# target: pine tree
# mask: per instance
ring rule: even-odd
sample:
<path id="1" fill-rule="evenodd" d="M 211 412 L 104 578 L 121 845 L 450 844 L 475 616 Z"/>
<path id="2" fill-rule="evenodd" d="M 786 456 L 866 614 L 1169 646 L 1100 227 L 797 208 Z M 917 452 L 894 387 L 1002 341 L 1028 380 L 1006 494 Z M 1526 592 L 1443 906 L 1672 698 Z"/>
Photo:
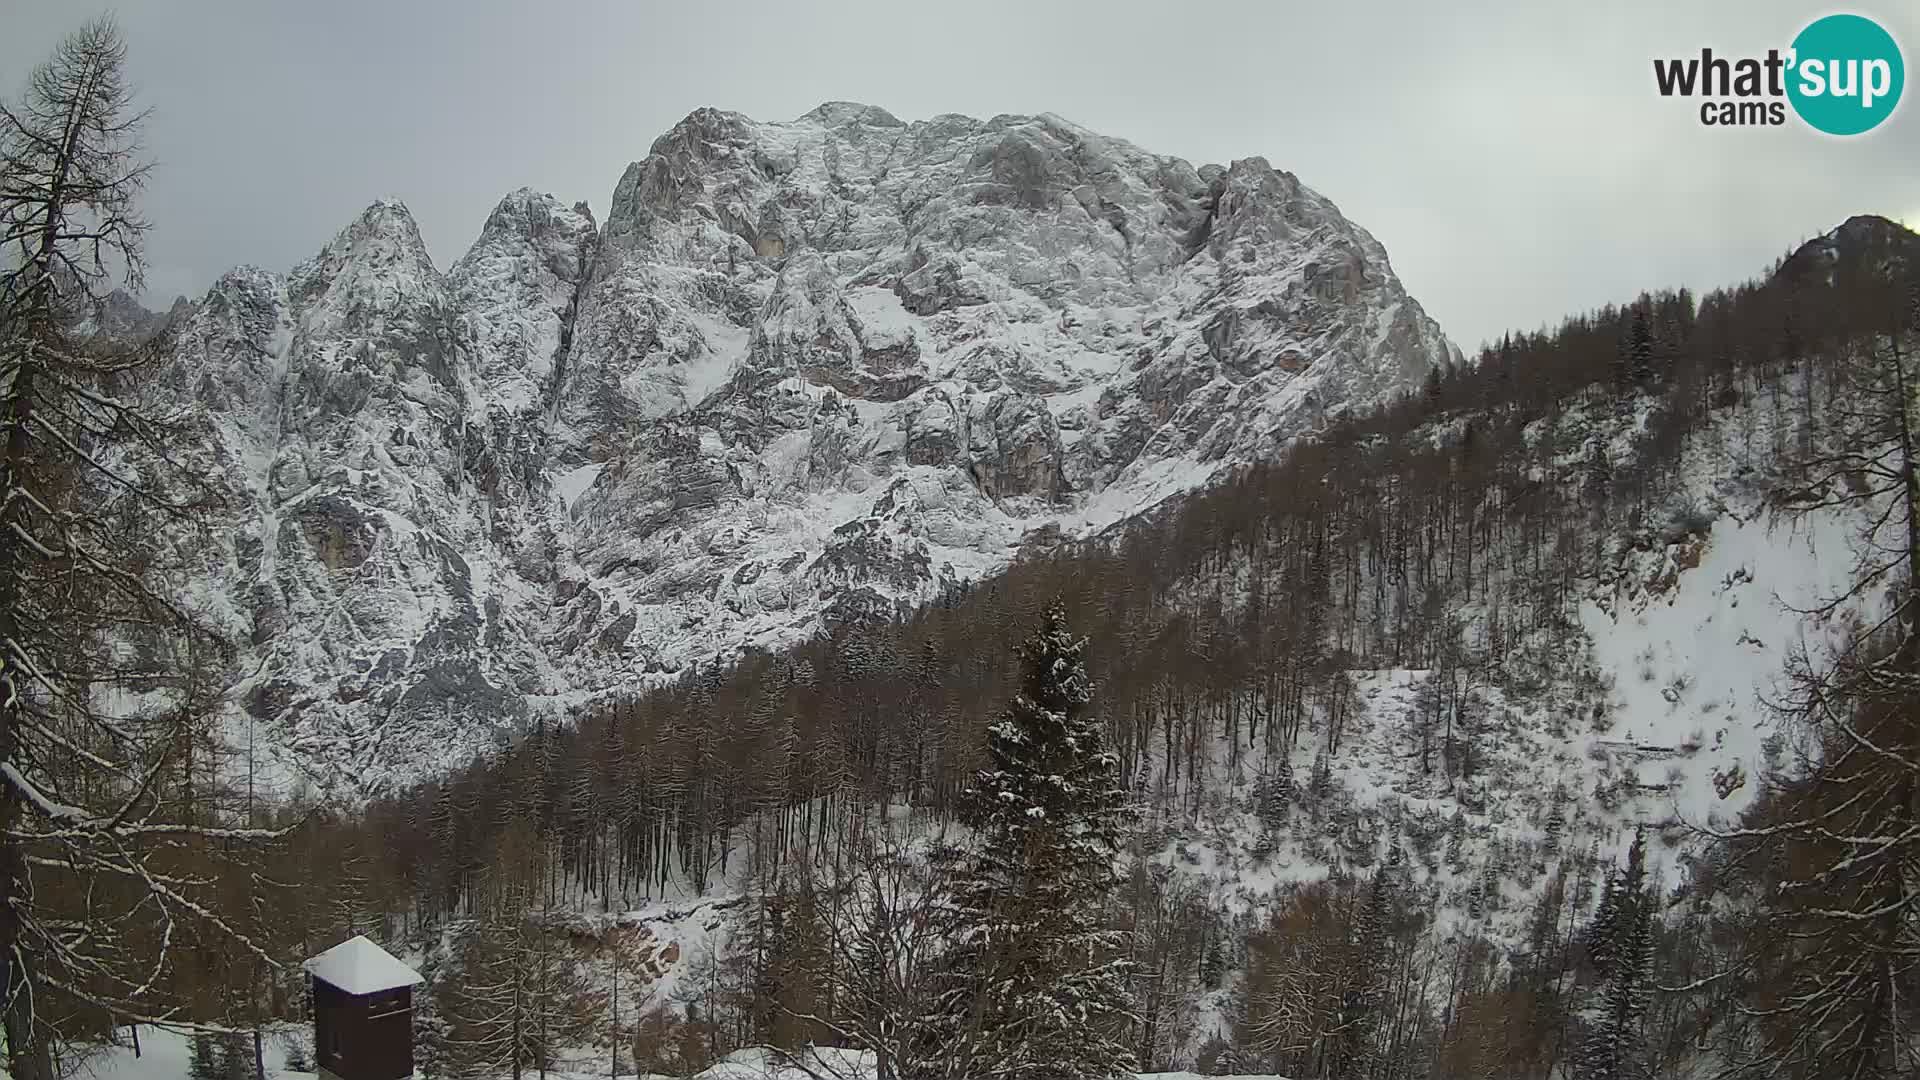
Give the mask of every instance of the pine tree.
<path id="1" fill-rule="evenodd" d="M 808 1018 L 822 1012 L 825 995 L 822 980 L 828 965 L 828 944 L 816 893 L 804 875 L 798 889 L 765 897 L 748 931 L 755 937 L 747 1001 L 742 1002 L 758 1043 L 791 1050 L 808 1042 L 814 1027 Z"/>
<path id="2" fill-rule="evenodd" d="M 1316 801 L 1323 801 L 1332 791 L 1332 771 L 1331 764 L 1324 747 L 1316 755 L 1311 771 L 1309 786 L 1312 795 Z"/>
<path id="3" fill-rule="evenodd" d="M 1395 917 L 1398 899 L 1398 870 L 1384 867 L 1374 873 L 1363 908 L 1355 921 L 1349 946 L 1351 958 L 1335 1028 L 1334 1061 L 1331 1075 L 1336 1078 L 1364 1076 L 1373 1047 L 1373 1034 L 1385 993 L 1388 930 Z"/>
<path id="4" fill-rule="evenodd" d="M 253 1057 L 250 1043 L 246 1035 L 240 1032 L 226 1032 L 220 1038 L 218 1044 L 216 1074 L 220 1080 L 253 1080 Z"/>
<path id="5" fill-rule="evenodd" d="M 188 1075 L 189 1080 L 223 1080 L 222 1074 L 213 1037 L 205 1033 L 196 1033 L 192 1039 L 190 1051 Z"/>
<path id="6" fill-rule="evenodd" d="M 1483 865 L 1482 875 L 1478 886 L 1484 911 L 1497 912 L 1502 908 L 1502 883 L 1505 877 L 1500 856 L 1500 850 L 1496 849 L 1494 856 Z"/>
<path id="7" fill-rule="evenodd" d="M 1527 941 L 1526 964 L 1533 973 L 1536 985 L 1544 979 L 1555 977 L 1560 973 L 1558 960 L 1560 941 L 1561 910 L 1565 902 L 1567 887 L 1566 869 L 1564 865 L 1555 868 L 1537 902 L 1530 922 Z"/>
<path id="8" fill-rule="evenodd" d="M 1456 874 L 1465 871 L 1465 857 L 1464 846 L 1466 831 L 1466 821 L 1463 811 L 1457 810 L 1449 822 L 1445 851 L 1445 857 L 1448 864 Z"/>
<path id="9" fill-rule="evenodd" d="M 1211 990 L 1219 988 L 1227 966 L 1225 935 L 1210 920 L 1206 930 L 1198 975 L 1200 983 L 1204 988 Z"/>
<path id="10" fill-rule="evenodd" d="M 284 1067 L 286 1071 L 298 1073 L 314 1071 L 308 1045 L 311 1034 L 310 1030 L 296 1032 L 286 1045 L 284 1057 Z M 419 1066 L 418 1072 L 424 1076 L 437 1076 L 442 1075 L 437 1067 L 431 1067 L 419 1061 L 419 1055 L 416 1051 L 416 1062 Z M 416 1016 L 420 997 L 416 994 Z"/>
<path id="11" fill-rule="evenodd" d="M 943 965 L 934 1026 L 948 1052 L 942 1061 L 950 1075 L 1018 1080 L 1109 1080 L 1131 1073 L 1135 1062 L 1123 1039 L 1132 1017 L 1124 936 L 1102 926 L 1107 901 L 1121 882 L 1114 866 L 1126 826 L 1117 758 L 1105 749 L 1101 725 L 1087 710 L 1092 692 L 1084 661 L 1085 641 L 1070 635 L 1063 610 L 1055 606 L 1019 651 L 1025 670 L 1023 689 L 988 733 L 989 762 L 963 796 L 963 819 L 973 831 L 973 842 L 959 858 L 949 932 L 952 947 Z"/>
<path id="12" fill-rule="evenodd" d="M 1652 381 L 1656 373 L 1655 364 L 1655 347 L 1653 331 L 1646 306 L 1636 306 L 1628 337 L 1628 349 L 1631 374 L 1634 379 L 1644 384 Z"/>
<path id="13" fill-rule="evenodd" d="M 1602 978 L 1611 978 L 1618 962 L 1632 955 L 1622 951 L 1624 942 L 1630 939 L 1635 918 L 1639 918 L 1648 902 L 1642 896 L 1646 888 L 1644 861 L 1644 829 L 1638 829 L 1629 850 L 1627 867 L 1610 873 L 1604 886 L 1600 902 L 1584 936 L 1588 956 L 1596 973 Z"/>
<path id="14" fill-rule="evenodd" d="M 1589 949 L 1602 976 L 1588 1033 L 1578 1063 L 1579 1080 L 1641 1080 L 1652 1073 L 1643 1024 L 1651 998 L 1652 984 L 1654 898 L 1646 880 L 1644 830 L 1638 830 L 1630 848 L 1626 868 L 1609 883 L 1608 921 L 1594 926 Z"/>
<path id="15" fill-rule="evenodd" d="M 1590 444 L 1584 468 L 1586 489 L 1590 502 L 1597 507 L 1604 507 L 1609 499 L 1613 485 L 1613 468 L 1605 442 L 1596 437 Z"/>
<path id="16" fill-rule="evenodd" d="M 1261 777 L 1255 788 L 1255 811 L 1261 822 L 1271 828 L 1277 828 L 1285 823 L 1288 809 L 1294 794 L 1294 775 L 1289 756 L 1283 752 L 1279 756 L 1271 771 Z"/>
<path id="17" fill-rule="evenodd" d="M 421 1074 L 436 1077 L 447 1075 L 452 1071 L 453 1057 L 451 1046 L 453 1032 L 441 1004 L 448 996 L 442 949 L 429 948 L 419 969 L 425 983 L 414 992 L 412 999 L 415 1029 L 415 1061 Z M 289 1069 L 294 1066 L 289 1056 Z"/>
<path id="18" fill-rule="evenodd" d="M 1516 989 L 1529 1003 L 1532 1025 L 1524 1035 L 1524 1060 L 1540 1075 L 1546 1075 L 1558 1050 L 1556 1033 L 1563 1030 L 1564 1008 L 1562 989 L 1566 952 L 1561 920 L 1569 889 L 1565 863 L 1555 868 L 1540 896 L 1530 920 L 1525 952 L 1518 959 Z"/>
<path id="19" fill-rule="evenodd" d="M 784 984 L 789 968 L 783 953 L 786 936 L 786 911 L 789 898 L 780 892 L 762 897 L 751 913 L 746 930 L 746 947 L 752 969 L 743 1006 L 747 1011 L 755 1042 L 780 1045 L 776 1032 L 782 1019 L 781 1004 L 785 999 Z"/>

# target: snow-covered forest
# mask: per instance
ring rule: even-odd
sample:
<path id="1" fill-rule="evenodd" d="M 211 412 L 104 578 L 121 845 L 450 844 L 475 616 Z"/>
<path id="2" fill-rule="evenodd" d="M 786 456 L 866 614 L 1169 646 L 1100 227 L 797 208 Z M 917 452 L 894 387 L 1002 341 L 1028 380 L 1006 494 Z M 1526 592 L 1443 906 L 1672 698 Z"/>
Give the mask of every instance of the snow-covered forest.
<path id="1" fill-rule="evenodd" d="M 0 745 L 0 1012 L 6 1075 L 266 1079 L 312 1070 L 305 958 L 362 933 L 417 967 L 415 1062 L 423 1078 L 666 1075 L 721 1080 L 1095 1080 L 1151 1074 L 1342 1080 L 1911 1076 L 1916 1057 L 1915 887 L 1920 507 L 1920 238 L 1882 218 L 1854 217 L 1735 289 L 1646 293 L 1440 365 L 1382 404 L 1340 409 L 1185 495 L 1086 535 L 1032 537 L 1005 569 L 950 582 L 913 610 L 843 608 L 798 646 L 743 651 L 526 718 L 491 742 L 435 749 L 445 768 L 355 799 L 338 784 L 288 785 L 239 696 L 235 643 L 194 577 L 226 495 L 199 453 L 210 406 L 182 406 L 166 376 L 184 320 L 119 333 L 111 298 L 141 267 L 145 157 L 120 34 L 102 21 L 67 39 L 0 116 Z"/>

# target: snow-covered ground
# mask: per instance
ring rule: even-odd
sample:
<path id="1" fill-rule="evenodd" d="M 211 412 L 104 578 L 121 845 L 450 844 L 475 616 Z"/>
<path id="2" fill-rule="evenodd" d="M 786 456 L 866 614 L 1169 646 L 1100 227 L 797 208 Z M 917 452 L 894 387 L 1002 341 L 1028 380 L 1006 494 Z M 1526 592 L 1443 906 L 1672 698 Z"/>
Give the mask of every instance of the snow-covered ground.
<path id="1" fill-rule="evenodd" d="M 193 1036 L 184 1031 L 144 1025 L 139 1030 L 139 1055 L 135 1054 L 125 1028 L 120 1031 L 124 1045 L 100 1047 L 82 1060 L 70 1064 L 69 1074 L 77 1080 L 187 1080 Z M 265 1036 L 262 1049 L 268 1080 L 310 1080 L 316 1073 L 291 1070 L 286 1067 L 289 1049 L 298 1043 L 311 1044 L 311 1031 L 303 1025 L 281 1025 L 270 1030 Z M 0 1068 L 0 1079 L 8 1075 L 4 1068 Z M 251 1053 L 251 1036 L 247 1044 Z"/>
<path id="2" fill-rule="evenodd" d="M 1673 811 L 1687 824 L 1704 825 L 1728 818 L 1751 803 L 1764 760 L 1766 738 L 1778 730 L 1767 702 L 1778 700 L 1789 650 L 1805 642 L 1817 652 L 1833 643 L 1828 632 L 1799 613 L 1844 589 L 1851 560 L 1852 521 L 1825 514 L 1796 526 L 1728 513 L 1700 542 L 1645 555 L 1636 568 L 1645 576 L 1624 578 L 1612 593 L 1602 592 L 1582 605 L 1580 614 L 1599 667 L 1614 676 L 1613 697 L 1619 721 L 1608 735 L 1584 740 L 1594 753 L 1612 753 L 1628 761 L 1643 790 L 1667 784 Z M 1714 784 L 1715 775 L 1748 781 L 1723 793 Z"/>
<path id="3" fill-rule="evenodd" d="M 1709 436 L 1692 455 L 1678 498 L 1702 510 L 1694 530 L 1672 541 L 1617 552 L 1602 579 L 1581 584 L 1572 633 L 1557 645 L 1529 643 L 1543 685 L 1528 689 L 1479 686 L 1472 780 L 1448 779 L 1436 743 L 1430 771 L 1417 760 L 1423 693 L 1437 673 L 1407 668 L 1350 671 L 1358 707 L 1346 725 L 1325 796 L 1305 794 L 1325 729 L 1304 731 L 1291 762 L 1298 792 L 1283 820 L 1264 823 L 1254 811 L 1258 762 L 1214 745 L 1191 779 L 1176 768 L 1172 791 L 1154 791 L 1140 854 L 1216 912 L 1259 919 L 1295 889 L 1339 871 L 1364 878 L 1397 843 L 1435 921 L 1434 948 L 1470 935 L 1517 945 L 1554 868 L 1591 851 L 1607 864 L 1619 858 L 1638 823 L 1652 829 L 1654 870 L 1666 884 L 1678 883 L 1700 826 L 1726 822 L 1748 804 L 1764 783 L 1769 740 L 1783 732 L 1771 709 L 1788 651 L 1805 639 L 1817 652 L 1828 630 L 1798 614 L 1845 581 L 1859 518 L 1831 511 L 1793 522 L 1765 514 L 1756 486 L 1733 482 L 1725 447 Z M 737 832 L 725 863 L 731 872 L 699 883 L 675 879 L 655 895 L 582 899 L 582 923 L 623 948 L 623 970 L 647 970 L 655 982 L 651 1004 L 671 1004 L 685 981 L 726 948 L 752 890 L 753 821 Z M 1227 984 L 1190 1002 L 1178 1028 L 1190 1036 L 1175 1061 L 1185 1061 L 1207 1036 L 1224 1031 Z"/>
<path id="4" fill-rule="evenodd" d="M 875 1073 L 871 1054 L 825 1048 L 807 1052 L 802 1067 L 778 1054 L 756 1048 L 737 1051 L 687 1080 L 873 1080 Z M 106 1047 L 81 1065 L 75 1076 L 102 1080 L 187 1080 L 191 1038 L 181 1032 L 143 1027 L 140 1034 L 141 1054 L 137 1059 L 130 1047 Z M 268 1080 L 307 1080 L 316 1074 L 285 1069 L 285 1046 L 300 1034 L 296 1028 L 270 1035 L 265 1045 Z M 608 1080 L 609 1072 L 605 1058 L 594 1060 L 585 1052 L 546 1072 L 547 1080 Z M 1140 1080 L 1201 1080 L 1198 1074 L 1183 1072 L 1139 1073 Z M 1249 1076 L 1245 1080 L 1286 1080 L 1278 1076 Z M 640 1074 L 637 1080 L 665 1080 L 669 1078 Z M 416 1080 L 438 1080 L 423 1073 L 416 1073 Z"/>

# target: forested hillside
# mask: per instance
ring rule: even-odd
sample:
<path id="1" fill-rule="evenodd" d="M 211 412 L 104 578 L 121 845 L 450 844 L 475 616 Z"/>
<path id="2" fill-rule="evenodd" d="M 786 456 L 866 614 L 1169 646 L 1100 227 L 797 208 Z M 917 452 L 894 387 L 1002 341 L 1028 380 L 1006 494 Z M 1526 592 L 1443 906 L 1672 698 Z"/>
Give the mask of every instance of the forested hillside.
<path id="1" fill-rule="evenodd" d="M 649 686 L 639 671 L 526 706 L 477 674 L 511 650 L 461 553 L 419 520 L 420 475 L 464 498 L 466 426 L 430 453 L 411 440 L 463 394 L 438 337 L 449 301 L 404 211 L 384 203 L 287 284 L 248 274 L 137 332 L 107 286 L 141 268 L 138 124 L 115 26 L 100 20 L 65 40 L 0 128 L 0 1031 L 15 1080 L 52 1080 L 144 1023 L 195 1031 L 190 1070 L 265 1078 L 265 1033 L 307 1012 L 303 959 L 363 932 L 419 964 L 418 1058 L 426 1076 L 490 1078 L 551 1069 L 852 1080 L 1105 1080 L 1165 1070 L 1316 1079 L 1910 1076 L 1916 1058 L 1913 887 L 1920 830 L 1920 642 L 1917 618 L 1920 239 L 1882 218 L 1855 217 L 1738 289 L 1655 293 L 1494 344 L 1395 397 L 1407 359 L 1451 354 L 1354 231 L 1338 266 L 1259 247 L 1308 208 L 1330 230 L 1351 226 L 1262 162 L 1206 178 L 1115 148 L 1209 223 L 1158 250 L 1205 314 L 1214 300 L 1186 264 L 1301 306 L 1250 301 L 1277 338 L 1195 321 L 1183 354 L 1140 345 L 1152 383 L 1204 362 L 1208 396 L 1182 399 L 1193 436 L 1172 460 L 1224 479 L 1092 536 L 1035 528 L 1005 571 L 947 586 L 922 608 L 821 602 L 812 639 Z M 785 127 L 699 113 L 621 189 L 673 209 L 732 266 L 738 233 L 716 232 L 682 166 L 716 146 L 693 129 L 807 154 L 715 154 L 757 186 L 837 161 L 847 130 L 918 155 L 912 130 L 882 113 L 829 106 Z M 371 804 L 286 792 L 258 750 L 289 712 L 378 775 L 326 789 L 389 792 Z M 1088 134 L 1045 117 L 997 127 L 951 117 L 990 170 L 1010 159 L 1081 170 Z M 285 446 L 286 398 L 254 401 L 262 444 L 230 448 L 206 401 L 241 400 L 268 375 L 350 408 Z M 811 565 L 828 577 L 914 531 L 910 474 L 880 490 Z M 1268 351 L 1312 316 L 1365 360 L 1366 407 L 1312 396 L 1353 380 L 1295 381 L 1302 358 Z M 289 638 L 302 666 L 272 666 L 286 609 L 208 585 L 242 579 L 332 602 L 319 636 Z M 1312 437 L 1245 425 L 1203 439 L 1255 367 L 1289 415 L 1313 413 Z M 463 694 L 524 723 L 477 751 L 450 710 Z M 220 380 L 180 363 L 230 329 L 244 339 Z M 988 218 L 1005 193 L 943 172 L 958 155 L 928 165 Z M 1170 415 L 1159 393 L 1127 396 L 1129 440 Z M 458 767 L 434 782 L 394 788 L 413 749 Z M 493 222 L 502 253 L 546 204 L 526 198 Z M 373 615 L 410 619 L 445 616 L 328 651 Z M 957 266 L 924 303 L 978 308 Z M 1107 216 L 1087 240 L 1131 258 L 1134 234 Z M 362 415 L 376 368 L 405 415 Z M 770 217 L 752 258 L 787 259 L 788 234 Z M 600 607 L 573 579 L 555 579 L 551 606 Z M 443 499 L 472 538 L 511 529 Z M 586 411 L 657 435 L 608 396 Z M 936 326 L 963 350 L 983 309 Z M 611 639 L 677 632 L 626 614 Z M 640 517 L 589 521 L 616 548 Z M 355 678 L 288 682 L 336 657 Z M 754 412 L 746 392 L 718 398 L 730 423 Z M 745 272 L 773 297 L 787 263 Z M 408 694 L 377 671 L 419 663 Z M 644 243 L 619 280 L 653 273 Z M 1220 209 L 1253 214 L 1238 244 Z M 375 689 L 398 704 L 361 726 Z M 278 576 L 280 547 L 314 556 Z"/>
<path id="2" fill-rule="evenodd" d="M 346 816 L 313 816 L 286 838 L 260 880 L 283 883 L 259 929 L 286 956 L 357 929 L 414 949 L 436 981 L 445 1054 L 463 1045 L 461 974 L 533 924 L 528 970 L 568 972 L 542 991 L 569 1043 L 606 1043 L 611 1016 L 643 1068 L 693 1070 L 738 1047 L 824 1042 L 910 1051 L 928 912 L 947 886 L 942 844 L 969 831 L 964 809 L 992 724 L 1018 689 L 1014 643 L 1057 601 L 1085 646 L 1091 701 L 1136 815 L 1121 844 L 1127 883 L 1100 910 L 1126 937 L 1136 1017 L 1114 1031 L 1145 1068 L 1315 1076 L 1621 1076 L 1780 1066 L 1800 1076 L 1844 1051 L 1884 1065 L 1904 1042 L 1906 900 L 1894 872 L 1911 840 L 1896 805 L 1857 802 L 1803 776 L 1905 784 L 1911 694 L 1911 336 L 1917 309 L 1911 235 L 1880 219 L 1855 218 L 1747 286 L 1708 294 L 1659 293 L 1502 341 L 1385 412 L 1362 416 L 1137 525 L 1080 545 L 1037 545 L 1009 571 L 899 621 L 847 621 L 807 647 L 717 668 L 527 736 L 450 778 Z M 203 784 L 194 813 L 228 821 L 240 808 Z M 266 973 L 246 965 L 206 977 L 243 991 Z M 904 981 L 871 984 L 876 962 Z"/>

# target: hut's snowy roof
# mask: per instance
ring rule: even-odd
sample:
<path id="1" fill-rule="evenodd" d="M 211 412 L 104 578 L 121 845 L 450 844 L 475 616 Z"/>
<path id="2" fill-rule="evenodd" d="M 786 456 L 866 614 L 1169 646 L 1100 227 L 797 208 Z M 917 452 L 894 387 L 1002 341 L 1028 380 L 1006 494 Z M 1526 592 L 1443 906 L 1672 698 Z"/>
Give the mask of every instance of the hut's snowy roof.
<path id="1" fill-rule="evenodd" d="M 422 977 L 365 936 L 356 936 L 304 962 L 303 966 L 311 975 L 349 994 L 364 995 L 424 982 Z"/>

